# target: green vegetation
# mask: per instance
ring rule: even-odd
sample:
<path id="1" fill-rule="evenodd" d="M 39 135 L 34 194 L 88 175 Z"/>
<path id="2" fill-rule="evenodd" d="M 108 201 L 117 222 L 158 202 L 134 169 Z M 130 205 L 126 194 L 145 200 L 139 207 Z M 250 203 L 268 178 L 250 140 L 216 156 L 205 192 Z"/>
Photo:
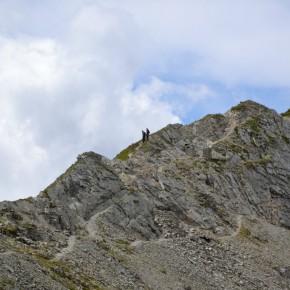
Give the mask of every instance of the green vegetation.
<path id="1" fill-rule="evenodd" d="M 20 200 L 26 201 L 32 204 L 34 203 L 34 198 L 32 197 L 27 197 L 29 198 L 21 199 Z"/>
<path id="2" fill-rule="evenodd" d="M 206 173 L 211 166 L 210 162 L 207 162 L 203 160 L 193 160 L 192 162 L 193 170 L 196 172 Z"/>
<path id="3" fill-rule="evenodd" d="M 54 280 L 65 286 L 66 288 L 74 290 L 78 289 L 72 280 L 73 276 L 73 274 L 71 278 L 70 272 L 70 268 L 64 263 L 59 261 L 51 260 L 48 259 L 40 255 L 34 255 L 34 257 L 37 262 L 41 267 L 46 269 L 49 273 L 50 277 Z"/>
<path id="4" fill-rule="evenodd" d="M 244 161 L 244 165 L 248 168 L 252 168 L 253 169 L 259 166 L 264 166 L 271 162 L 272 158 L 270 155 L 266 155 L 261 158 L 256 160 L 248 160 Z"/>
<path id="5" fill-rule="evenodd" d="M 132 254 L 133 252 L 133 248 L 131 247 L 129 242 L 128 241 L 119 239 L 119 240 L 114 241 L 116 242 L 116 247 L 121 250 L 127 253 L 128 254 Z"/>
<path id="6" fill-rule="evenodd" d="M 226 160 L 198 160 L 194 159 L 193 161 L 192 159 L 192 164 L 193 170 L 207 174 L 209 169 L 213 167 L 216 171 L 220 172 L 224 170 L 226 162 Z"/>
<path id="7" fill-rule="evenodd" d="M 107 240 L 99 240 L 101 241 L 97 241 L 97 245 L 101 248 L 106 251 L 108 251 L 110 248 L 107 242 L 105 241 Z"/>
<path id="8" fill-rule="evenodd" d="M 1 213 L 0 216 L 0 227 L 1 227 L 3 223 L 4 225 L 7 221 L 7 219 L 6 215 L 5 215 Z"/>
<path id="9" fill-rule="evenodd" d="M 135 142 L 137 143 L 134 143 L 129 146 L 118 154 L 117 154 L 115 158 L 120 160 L 124 161 L 128 159 L 130 154 L 134 153 L 136 149 L 140 142 Z"/>
<path id="10" fill-rule="evenodd" d="M 6 290 L 11 289 L 15 287 L 15 281 L 10 278 L 3 276 L 5 277 L 0 277 L 0 289 Z"/>
<path id="11" fill-rule="evenodd" d="M 141 148 L 144 153 L 151 151 L 153 155 L 154 151 L 156 153 L 158 153 L 158 150 L 155 150 L 151 143 L 147 142 L 143 143 L 142 142 Z"/>
<path id="12" fill-rule="evenodd" d="M 50 277 L 54 280 L 60 283 L 65 287 L 69 289 L 75 290 L 79 289 L 80 284 L 82 287 L 82 289 L 93 290 L 93 289 L 102 290 L 98 285 L 95 280 L 89 277 L 78 274 L 72 273 L 74 268 L 63 262 L 49 259 L 46 255 L 30 247 L 18 243 L 13 239 L 11 238 L 1 239 L 1 244 L 6 250 L 10 250 L 14 252 L 26 255 L 30 257 L 40 266 L 45 269 Z M 14 281 L 5 277 L 0 277 L 0 289 L 11 289 L 15 287 Z"/>
<path id="13" fill-rule="evenodd" d="M 283 117 L 289 117 L 290 119 L 290 109 L 287 110 L 287 111 L 281 114 Z"/>
<path id="14" fill-rule="evenodd" d="M 239 231 L 238 235 L 243 238 L 248 238 L 252 235 L 251 234 L 250 230 L 243 225 L 242 225 L 239 230 Z"/>
<path id="15" fill-rule="evenodd" d="M 222 144 L 224 145 L 226 149 L 232 152 L 239 154 L 244 153 L 248 153 L 248 151 L 246 147 L 236 143 L 232 142 L 228 140 L 225 140 Z"/>
<path id="16" fill-rule="evenodd" d="M 113 250 L 115 249 L 110 249 L 108 252 L 109 255 L 120 263 L 126 263 L 126 260 L 124 255 L 119 251 Z"/>
<path id="17" fill-rule="evenodd" d="M 18 227 L 16 225 L 9 223 L 7 224 L 0 225 L 0 233 L 1 233 L 8 236 L 12 236 L 12 237 L 16 236 L 18 231 Z"/>
<path id="18" fill-rule="evenodd" d="M 119 239 L 115 241 L 117 244 L 122 245 L 129 245 L 130 243 L 126 240 Z"/>
<path id="19" fill-rule="evenodd" d="M 247 100 L 249 101 L 245 101 L 241 102 L 237 105 L 231 108 L 231 111 L 237 111 L 235 112 L 241 111 L 245 111 L 251 109 L 258 111 L 258 110 L 261 111 L 261 110 L 265 111 L 269 110 L 264 106 L 259 104 L 254 102 L 255 101 Z"/>
<path id="20" fill-rule="evenodd" d="M 54 260 L 55 259 L 50 259 L 46 255 L 36 251 L 36 250 L 29 247 L 22 247 L 16 246 L 13 250 L 20 253 L 29 255 L 34 261 L 47 271 L 50 277 L 67 288 L 73 290 L 81 289 L 92 290 L 104 290 L 94 278 L 82 273 L 75 273 L 74 266 L 64 261 Z"/>
<path id="21" fill-rule="evenodd" d="M 50 199 L 50 197 L 47 191 L 47 189 L 46 189 L 42 191 L 41 190 L 40 196 L 44 198 Z"/>
<path id="22" fill-rule="evenodd" d="M 275 144 L 276 142 L 276 138 L 270 135 L 267 135 L 269 143 L 271 144 Z"/>
<path id="23" fill-rule="evenodd" d="M 242 102 L 237 105 L 231 108 L 232 111 L 238 111 L 236 112 L 240 111 L 243 111 L 247 109 L 248 105 L 246 103 Z"/>
<path id="24" fill-rule="evenodd" d="M 245 122 L 245 126 L 249 127 L 251 130 L 257 133 L 260 131 L 259 125 L 259 121 L 258 118 L 252 118 L 250 119 Z"/>
<path id="25" fill-rule="evenodd" d="M 202 121 L 210 119 L 221 120 L 222 120 L 226 117 L 222 114 L 209 114 L 207 115 L 200 120 Z"/>
<path id="26" fill-rule="evenodd" d="M 123 264 L 127 262 L 127 255 L 129 255 L 133 254 L 133 250 L 134 251 L 130 244 L 130 242 L 126 240 L 118 239 L 119 240 L 115 240 L 114 243 L 107 247 L 107 251 L 109 256 L 110 256 L 116 260 L 120 263 L 124 263 Z"/>

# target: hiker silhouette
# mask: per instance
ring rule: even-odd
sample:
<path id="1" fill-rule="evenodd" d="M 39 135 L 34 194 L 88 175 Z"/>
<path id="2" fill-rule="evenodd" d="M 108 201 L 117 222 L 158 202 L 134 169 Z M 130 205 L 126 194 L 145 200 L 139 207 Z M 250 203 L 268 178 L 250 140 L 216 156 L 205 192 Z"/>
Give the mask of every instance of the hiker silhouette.
<path id="1" fill-rule="evenodd" d="M 148 128 L 146 128 L 146 140 L 149 141 L 149 138 L 150 132 Z"/>
<path id="2" fill-rule="evenodd" d="M 142 130 L 142 142 L 144 143 L 146 139 L 146 134 L 144 130 Z"/>

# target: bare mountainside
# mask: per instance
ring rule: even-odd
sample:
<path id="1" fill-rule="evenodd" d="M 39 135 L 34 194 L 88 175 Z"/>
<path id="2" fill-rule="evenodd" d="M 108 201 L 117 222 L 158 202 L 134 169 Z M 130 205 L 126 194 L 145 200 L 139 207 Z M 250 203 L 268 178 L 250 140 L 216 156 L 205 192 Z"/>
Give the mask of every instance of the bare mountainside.
<path id="1" fill-rule="evenodd" d="M 92 152 L 82 154 L 68 170 L 35 198 L 0 203 L 0 289 L 171 289 L 175 290 L 214 289 L 290 289 L 290 111 L 281 115 L 272 110 L 251 101 L 246 101 L 232 108 L 224 114 L 209 115 L 189 125 L 169 125 L 151 136 L 150 141 L 145 143 L 139 142 L 130 146 L 111 160 Z"/>

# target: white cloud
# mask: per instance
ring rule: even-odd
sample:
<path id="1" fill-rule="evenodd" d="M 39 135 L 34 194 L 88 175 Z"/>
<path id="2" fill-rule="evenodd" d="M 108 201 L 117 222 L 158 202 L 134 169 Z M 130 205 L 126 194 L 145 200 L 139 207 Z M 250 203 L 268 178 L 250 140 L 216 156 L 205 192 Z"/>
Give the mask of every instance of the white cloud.
<path id="1" fill-rule="evenodd" d="M 121 69 L 110 64 L 110 58 L 105 58 L 100 63 L 101 55 L 92 56 L 90 46 L 74 54 L 74 59 L 71 59 L 72 51 L 69 47 L 51 40 L 44 39 L 2 38 L 0 45 L 0 57 L 3 61 L 0 65 L 0 141 L 1 175 L 0 179 L 1 187 L 0 195 L 1 199 L 13 199 L 37 193 L 45 186 L 65 170 L 68 165 L 74 160 L 77 154 L 87 150 L 93 150 L 111 156 L 115 155 L 123 147 L 140 138 L 140 129 L 148 126 L 151 130 L 155 130 L 169 123 L 179 121 L 178 117 L 173 114 L 170 106 L 154 97 L 137 95 L 130 89 L 133 81 L 130 67 L 122 67 L 123 76 L 117 76 L 115 69 Z M 129 112 L 123 100 L 129 96 L 131 100 L 127 107 L 134 105 L 133 111 Z M 144 104 L 145 98 L 147 103 L 143 110 L 139 110 Z"/>
<path id="2" fill-rule="evenodd" d="M 0 81 L 1 87 L 14 91 L 24 87 L 28 89 L 36 87 L 47 90 L 51 90 L 57 83 L 61 76 L 62 71 L 58 68 L 61 62 L 61 58 L 57 51 L 58 49 L 56 44 L 51 40 L 36 40 L 27 38 L 15 40 L 16 39 L 0 38 L 0 57 L 1 61 L 0 72 Z"/>
<path id="3" fill-rule="evenodd" d="M 140 2 L 131 0 L 117 1 L 83 0 L 45 1 L 40 4 L 24 4 L 18 0 L 2 0 L 0 4 L 0 177 L 0 199 L 12 199 L 36 193 L 61 173 L 74 159 L 77 154 L 86 150 L 92 150 L 111 156 L 130 143 L 140 138 L 140 129 L 148 127 L 153 131 L 169 123 L 180 122 L 180 118 L 201 100 L 218 99 L 217 93 L 202 80 L 207 79 L 231 86 L 237 84 L 269 86 L 290 86 L 290 55 L 290 29 L 289 4 L 285 1 L 258 0 L 228 1 L 151 0 Z M 186 81 L 178 79 L 176 70 L 183 71 Z"/>
<path id="4" fill-rule="evenodd" d="M 290 86 L 289 76 L 290 72 L 290 56 L 288 52 L 290 48 L 290 8 L 287 1 L 260 0 L 256 1 L 245 0 L 241 1 L 192 1 L 186 0 L 174 1 L 153 1 L 139 2 L 128 0 L 121 4 L 123 8 L 131 12 L 139 26 L 146 31 L 146 37 L 155 42 L 153 47 L 157 60 L 165 54 L 188 52 L 195 56 L 195 64 L 192 68 L 193 74 L 206 76 L 231 85 L 239 83 L 268 86 Z M 119 6 L 116 1 L 109 1 L 111 6 Z"/>
<path id="5" fill-rule="evenodd" d="M 168 109 L 173 110 L 180 117 L 184 116 L 196 103 L 216 96 L 216 93 L 205 84 L 193 83 L 187 83 L 183 84 L 164 81 L 156 77 L 152 77 L 150 81 L 139 86 L 133 91 L 129 91 L 129 95 L 123 94 L 125 97 L 122 98 L 123 104 L 126 111 L 134 113 L 141 114 L 153 109 L 160 103 L 163 107 L 166 105 Z M 154 101 L 156 104 L 152 105 Z"/>

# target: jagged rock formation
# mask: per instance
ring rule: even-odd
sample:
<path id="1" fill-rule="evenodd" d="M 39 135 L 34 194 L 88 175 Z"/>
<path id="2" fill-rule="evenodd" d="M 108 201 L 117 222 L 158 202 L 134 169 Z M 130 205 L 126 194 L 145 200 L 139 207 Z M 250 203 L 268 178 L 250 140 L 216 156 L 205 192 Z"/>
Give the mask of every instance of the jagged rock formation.
<path id="1" fill-rule="evenodd" d="M 68 170 L 35 198 L 0 203 L 0 289 L 172 289 L 176 290 L 211 289 L 290 289 L 290 116 L 288 112 L 281 115 L 272 110 L 251 101 L 241 103 L 224 114 L 209 115 L 189 125 L 170 125 L 152 135 L 149 142 L 132 144 L 112 160 L 91 152 L 82 154 Z"/>

